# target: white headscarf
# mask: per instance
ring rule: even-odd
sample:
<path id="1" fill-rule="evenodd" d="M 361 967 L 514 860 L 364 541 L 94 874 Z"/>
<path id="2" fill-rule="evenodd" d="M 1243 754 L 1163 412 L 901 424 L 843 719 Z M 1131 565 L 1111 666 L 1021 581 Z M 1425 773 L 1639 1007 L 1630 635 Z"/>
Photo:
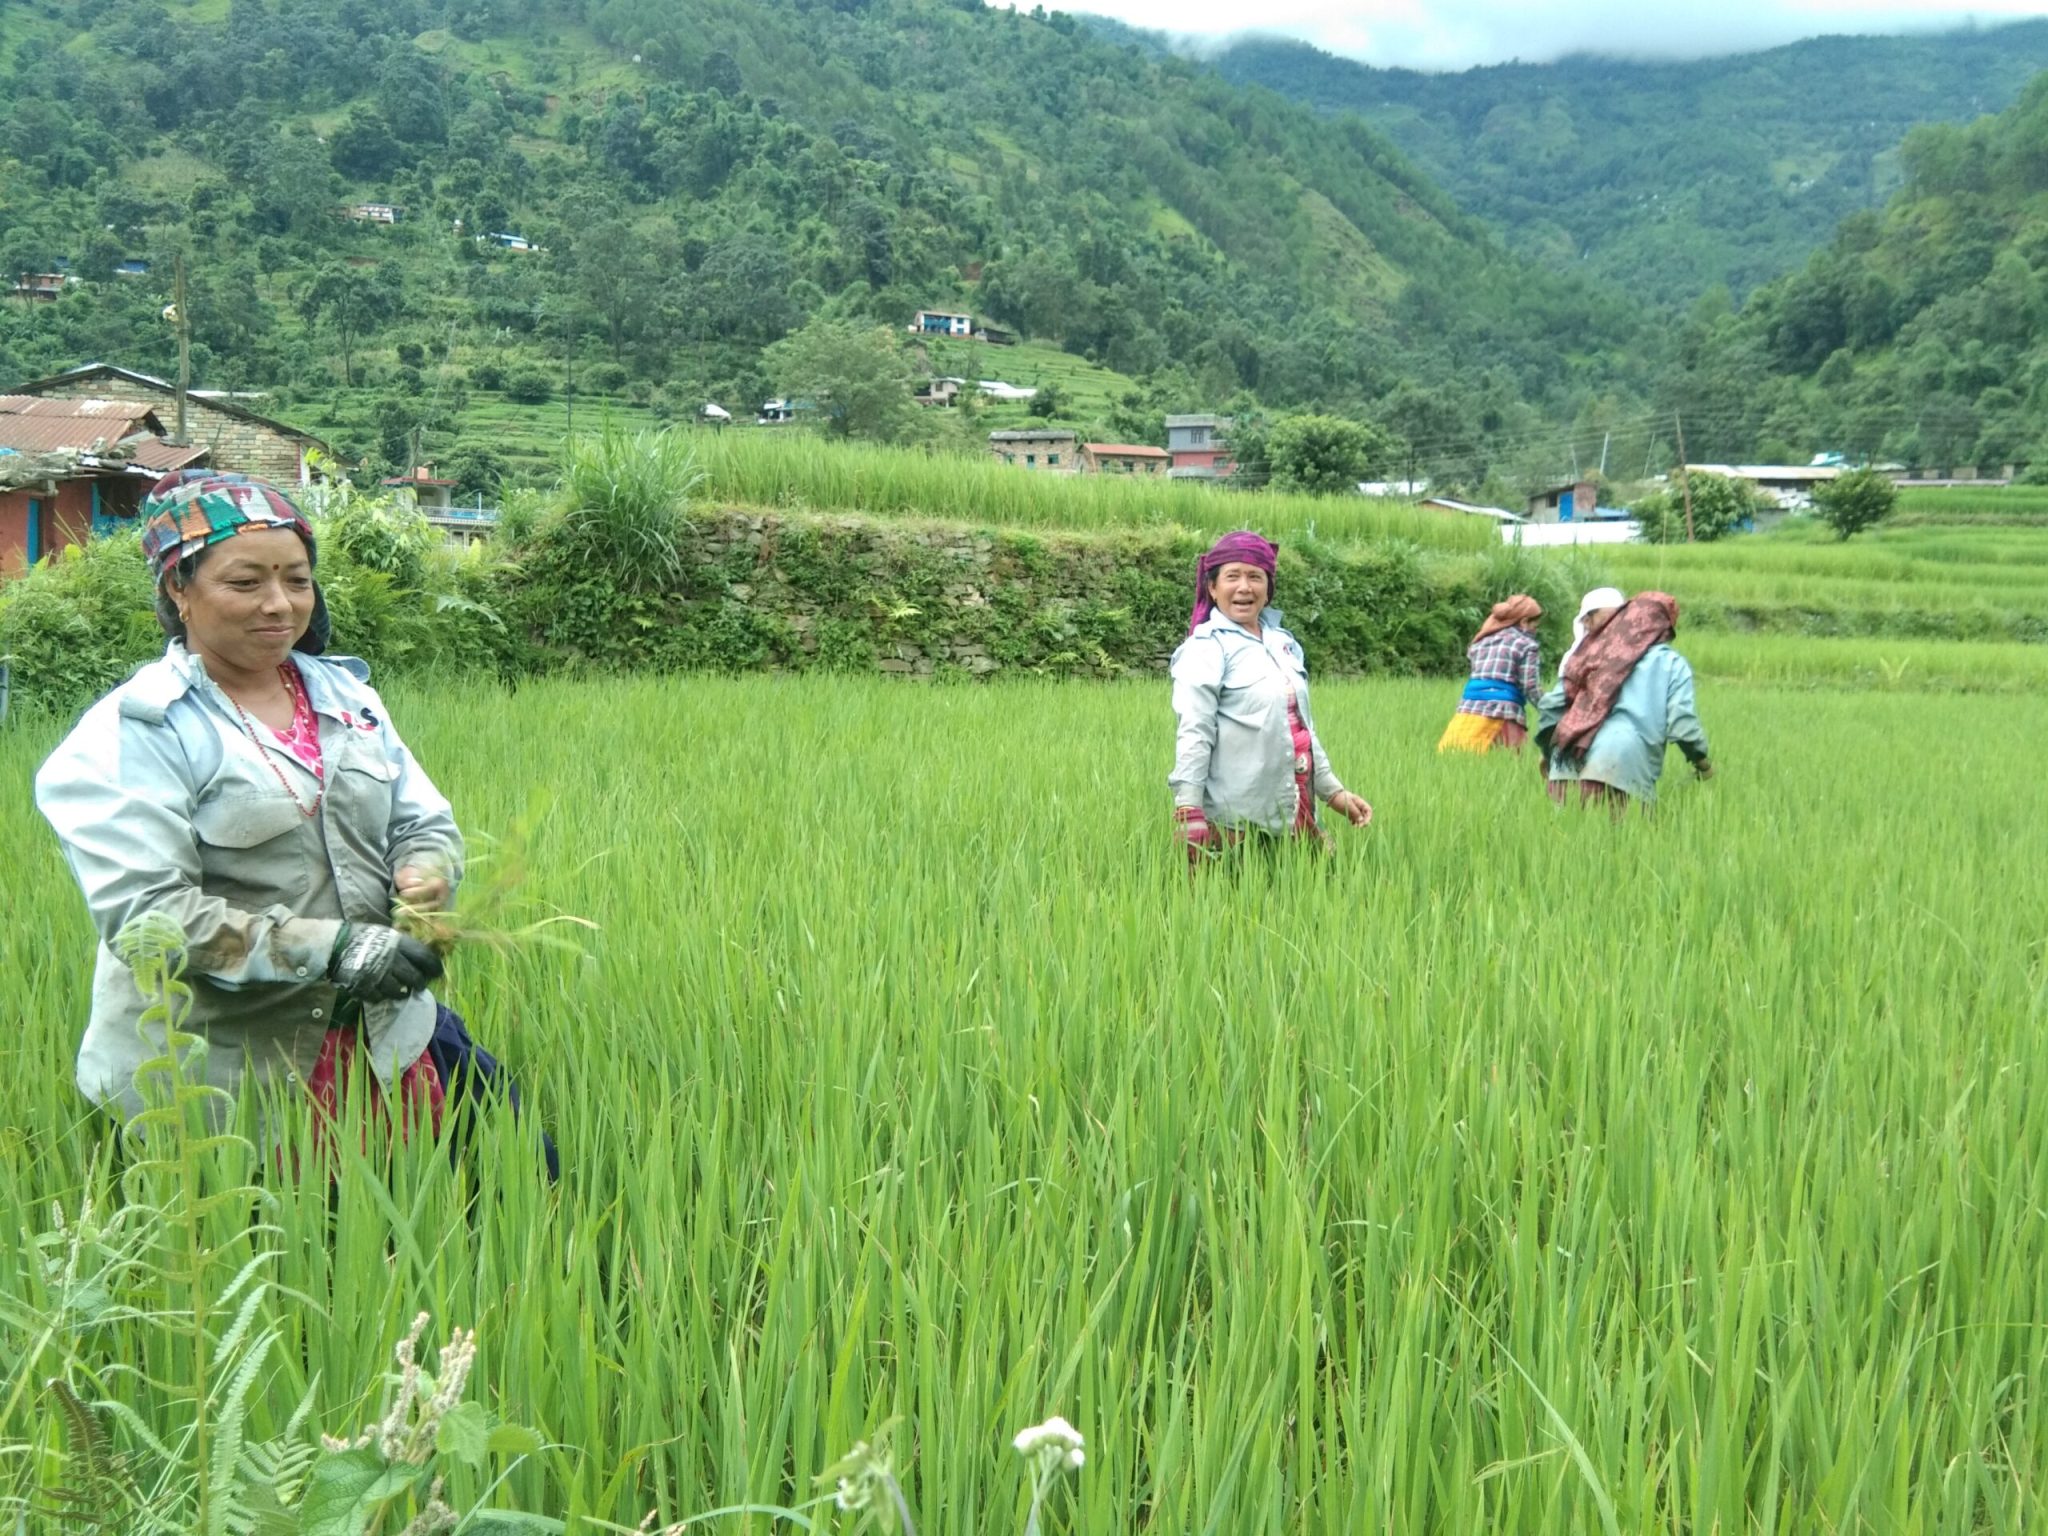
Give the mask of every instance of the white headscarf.
<path id="1" fill-rule="evenodd" d="M 1559 663 L 1559 675 L 1586 637 L 1586 620 L 1593 612 L 1625 606 L 1627 600 L 1624 593 L 1613 587 L 1603 587 L 1590 590 L 1583 597 L 1573 624 L 1573 643 Z"/>

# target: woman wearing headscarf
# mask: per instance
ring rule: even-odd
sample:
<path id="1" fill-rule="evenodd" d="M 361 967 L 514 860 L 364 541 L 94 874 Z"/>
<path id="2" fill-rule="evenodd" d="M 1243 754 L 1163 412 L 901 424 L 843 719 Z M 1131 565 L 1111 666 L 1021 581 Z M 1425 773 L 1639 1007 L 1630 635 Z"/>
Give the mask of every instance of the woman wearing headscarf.
<path id="1" fill-rule="evenodd" d="M 1694 679 L 1690 666 L 1671 644 L 1677 629 L 1678 605 L 1667 593 L 1645 591 L 1629 602 L 1578 646 L 1540 707 L 1539 736 L 1551 797 L 1563 804 L 1576 781 L 1581 802 L 1603 800 L 1619 810 L 1630 800 L 1653 804 L 1668 746 L 1677 744 L 1702 779 L 1713 776 L 1707 739 L 1696 712 Z"/>
<path id="2" fill-rule="evenodd" d="M 448 909 L 463 871 L 464 845 L 448 804 L 400 738 L 361 661 L 324 656 L 330 624 L 314 571 L 317 547 L 312 525 L 277 488 L 247 477 L 192 470 L 161 479 L 144 504 L 143 550 L 157 585 L 157 615 L 169 638 L 165 654 L 95 704 L 38 771 L 36 803 L 56 832 L 100 938 L 90 1014 L 77 1062 L 77 1082 L 87 1096 L 125 1118 L 145 1108 L 136 1071 L 167 1047 L 119 945 L 146 920 L 179 936 L 191 1011 L 183 1026 L 207 1045 L 193 1069 L 226 1093 L 283 1082 L 301 1085 L 329 1121 L 357 1063 L 367 1060 L 366 1100 L 394 1099 L 438 1123 L 447 1091 L 490 1083 L 499 1069 L 429 989 L 443 969 L 434 949 L 392 926 L 395 899 L 427 912 Z"/>
<path id="3" fill-rule="evenodd" d="M 1626 596 L 1620 589 L 1611 586 L 1592 589 L 1584 594 L 1573 623 L 1573 642 L 1559 663 L 1560 676 L 1574 654 L 1590 635 L 1598 632 L 1626 603 Z"/>
<path id="4" fill-rule="evenodd" d="M 1372 807 L 1340 784 L 1314 731 L 1305 663 L 1299 643 L 1283 628 L 1273 598 L 1278 547 L 1249 531 L 1224 536 L 1199 560 L 1188 636 L 1171 658 L 1172 700 L 1178 719 L 1175 765 L 1168 781 L 1175 795 L 1175 823 L 1192 864 L 1247 835 L 1328 841 L 1314 814 L 1318 798 L 1358 827 L 1372 821 Z"/>
<path id="5" fill-rule="evenodd" d="M 1438 751 L 1484 753 L 1499 745 L 1519 752 L 1526 738 L 1525 708 L 1540 695 L 1540 643 L 1534 630 L 1544 611 L 1532 596 L 1517 594 L 1495 605 L 1468 648 L 1469 678 L 1453 719 L 1438 743 Z"/>

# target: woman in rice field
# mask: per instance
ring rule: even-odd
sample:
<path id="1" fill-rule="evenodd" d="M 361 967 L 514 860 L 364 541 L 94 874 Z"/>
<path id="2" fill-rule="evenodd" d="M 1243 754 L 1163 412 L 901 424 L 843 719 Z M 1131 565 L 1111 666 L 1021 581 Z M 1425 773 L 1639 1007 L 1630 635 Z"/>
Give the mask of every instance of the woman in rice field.
<path id="1" fill-rule="evenodd" d="M 1169 779 L 1175 800 L 1174 822 L 1192 865 L 1248 837 L 1271 839 L 1296 837 L 1324 846 L 1329 839 L 1314 815 L 1318 797 L 1357 827 L 1371 823 L 1372 808 L 1339 782 L 1313 729 L 1305 662 L 1300 645 L 1283 627 L 1272 600 L 1278 547 L 1253 532 L 1236 532 L 1223 537 L 1199 560 L 1188 636 L 1171 658 L 1172 700 L 1178 719 L 1175 765 Z"/>
<path id="2" fill-rule="evenodd" d="M 1696 712 L 1694 679 L 1690 666 L 1671 645 L 1677 629 L 1678 605 L 1667 593 L 1645 591 L 1626 604 L 1576 646 L 1539 708 L 1538 738 L 1551 797 L 1562 805 L 1577 782 L 1579 802 L 1601 801 L 1621 812 L 1630 800 L 1652 805 L 1668 745 L 1677 744 L 1702 780 L 1713 775 L 1707 739 Z"/>
<path id="3" fill-rule="evenodd" d="M 275 487 L 244 476 L 189 470 L 159 480 L 144 505 L 143 549 L 157 584 L 157 618 L 169 637 L 166 653 L 94 705 L 38 771 L 36 802 L 57 833 L 100 938 L 90 1017 L 75 1069 L 83 1093 L 125 1119 L 145 1108 L 136 1072 L 165 1047 L 161 1027 L 142 1024 L 147 1002 L 119 951 L 122 936 L 147 919 L 180 939 L 191 1010 L 184 1027 L 205 1040 L 204 1081 L 229 1093 L 283 1082 L 304 1087 L 325 1127 L 356 1073 L 365 1102 L 401 1101 L 405 1116 L 439 1124 L 446 1096 L 496 1085 L 501 1070 L 429 988 L 443 970 L 434 948 L 394 926 L 394 901 L 428 912 L 448 909 L 463 870 L 464 844 L 447 802 L 400 739 L 360 660 L 324 657 L 330 622 L 314 570 L 317 543 L 307 518 Z"/>
<path id="4" fill-rule="evenodd" d="M 1527 737 L 1524 710 L 1540 693 L 1540 643 L 1534 630 L 1544 611 L 1535 598 L 1518 593 L 1495 605 L 1468 648 L 1469 678 L 1454 716 L 1438 743 L 1438 752 L 1457 751 L 1483 754 L 1498 746 L 1520 751 Z"/>

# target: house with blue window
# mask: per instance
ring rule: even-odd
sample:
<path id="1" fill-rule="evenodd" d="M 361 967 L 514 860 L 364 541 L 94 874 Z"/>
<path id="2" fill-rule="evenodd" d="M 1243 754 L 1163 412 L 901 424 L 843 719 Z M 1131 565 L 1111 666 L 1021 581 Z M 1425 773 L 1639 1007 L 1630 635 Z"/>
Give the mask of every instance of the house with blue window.
<path id="1" fill-rule="evenodd" d="M 913 335 L 965 338 L 971 338 L 974 330 L 971 315 L 966 313 L 918 310 L 907 328 Z"/>

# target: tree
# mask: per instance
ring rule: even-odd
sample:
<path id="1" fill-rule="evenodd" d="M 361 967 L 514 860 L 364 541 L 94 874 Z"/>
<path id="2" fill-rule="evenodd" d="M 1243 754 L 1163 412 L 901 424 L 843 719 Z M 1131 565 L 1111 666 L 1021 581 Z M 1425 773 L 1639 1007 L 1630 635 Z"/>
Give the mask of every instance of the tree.
<path id="1" fill-rule="evenodd" d="M 911 403 L 912 371 L 895 334 L 887 329 L 866 327 L 851 321 L 817 319 L 765 350 L 762 358 L 787 396 L 813 402 L 834 434 L 880 440 L 898 439 L 908 430 L 915 407 Z"/>
<path id="2" fill-rule="evenodd" d="M 1843 541 L 1882 522 L 1896 509 L 1897 487 L 1891 479 L 1879 471 L 1865 468 L 1848 472 L 1816 486 L 1813 499 L 1816 513 Z"/>
<path id="3" fill-rule="evenodd" d="M 332 264 L 322 268 L 299 298 L 300 315 L 310 324 L 317 324 L 324 318 L 333 328 L 342 348 L 345 382 L 354 386 L 352 356 L 355 343 L 395 317 L 402 309 L 403 294 L 396 268 L 378 268 L 374 276 L 354 267 Z"/>
<path id="4" fill-rule="evenodd" d="M 1266 451 L 1274 489 L 1329 495 L 1354 491 L 1358 483 L 1367 478 L 1375 463 L 1386 461 L 1393 449 L 1392 440 L 1377 428 L 1329 415 L 1295 415 L 1280 419 L 1267 437 Z"/>
<path id="5" fill-rule="evenodd" d="M 1688 476 L 1691 500 L 1691 535 L 1698 542 L 1720 539 L 1774 504 L 1750 482 L 1708 473 L 1694 472 Z M 1638 499 L 1629 510 L 1641 527 L 1641 538 L 1652 543 L 1686 542 L 1688 530 L 1684 485 L 1675 480 L 1660 491 Z"/>

